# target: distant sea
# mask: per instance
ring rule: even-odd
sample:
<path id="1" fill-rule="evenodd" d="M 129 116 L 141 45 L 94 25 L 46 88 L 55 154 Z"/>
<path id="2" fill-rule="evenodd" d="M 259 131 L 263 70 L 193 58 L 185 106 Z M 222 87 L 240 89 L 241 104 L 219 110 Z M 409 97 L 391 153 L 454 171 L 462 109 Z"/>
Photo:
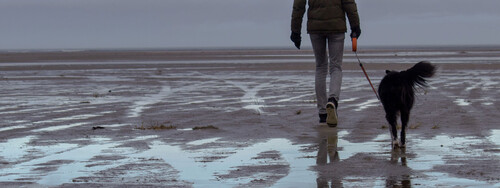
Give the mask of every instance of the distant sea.
<path id="1" fill-rule="evenodd" d="M 201 49 L 193 48 L 174 49 L 170 48 L 148 48 L 136 49 L 132 48 L 100 49 L 45 49 L 41 50 L 37 49 L 17 50 L 0 50 L 0 54 L 11 53 L 76 53 L 109 52 L 119 52 L 124 55 L 130 52 L 151 52 L 155 53 L 170 52 L 174 53 L 179 52 L 190 52 L 190 54 L 196 54 L 199 52 L 210 58 L 205 59 L 203 58 L 195 59 L 187 57 L 184 60 L 182 57 L 174 60 L 169 58 L 157 60 L 167 63 L 209 63 L 213 62 L 224 63 L 265 63 L 269 62 L 276 63 L 289 63 L 309 61 L 314 58 L 311 48 L 307 48 L 299 50 L 288 47 L 284 48 L 277 47 L 275 48 L 205 48 Z M 500 64 L 500 45 L 496 46 L 358 46 L 358 56 L 363 62 L 382 63 L 415 63 L 419 61 L 426 60 L 435 63 L 463 63 L 486 64 Z M 357 62 L 355 55 L 351 50 L 351 46 L 345 46 L 344 53 L 344 62 Z M 168 57 L 167 53 L 164 57 Z M 206 52 L 209 52 L 207 56 Z"/>

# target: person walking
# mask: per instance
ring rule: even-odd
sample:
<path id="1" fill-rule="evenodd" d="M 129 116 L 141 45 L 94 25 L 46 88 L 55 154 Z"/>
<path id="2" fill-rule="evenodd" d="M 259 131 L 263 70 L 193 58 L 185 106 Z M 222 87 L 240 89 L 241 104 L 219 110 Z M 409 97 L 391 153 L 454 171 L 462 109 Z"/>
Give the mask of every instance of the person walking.
<path id="1" fill-rule="evenodd" d="M 317 100 L 317 107 L 319 112 L 320 124 L 326 123 L 331 127 L 337 126 L 338 120 L 337 110 L 341 87 L 342 77 L 342 64 L 345 34 L 347 31 L 346 15 L 348 18 L 351 30 L 350 38 L 359 38 L 361 32 L 357 7 L 355 0 L 294 0 L 291 23 L 291 39 L 297 48 L 300 49 L 301 41 L 301 34 L 303 17 L 306 10 L 306 2 L 308 6 L 307 13 L 307 32 L 310 36 L 316 62 L 315 83 L 315 89 Z M 330 79 L 328 95 L 326 89 L 326 78 L 329 72 Z M 327 48 L 329 56 L 327 58 Z"/>

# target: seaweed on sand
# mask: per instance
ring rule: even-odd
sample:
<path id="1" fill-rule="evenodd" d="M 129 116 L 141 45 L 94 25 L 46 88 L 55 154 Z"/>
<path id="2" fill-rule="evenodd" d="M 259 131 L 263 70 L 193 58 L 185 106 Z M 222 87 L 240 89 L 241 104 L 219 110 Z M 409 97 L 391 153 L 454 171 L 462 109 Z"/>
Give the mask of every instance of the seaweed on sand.
<path id="1" fill-rule="evenodd" d="M 220 129 L 212 125 L 207 125 L 209 126 L 203 126 L 199 127 L 197 126 L 193 128 L 193 130 L 197 130 L 212 129 Z"/>

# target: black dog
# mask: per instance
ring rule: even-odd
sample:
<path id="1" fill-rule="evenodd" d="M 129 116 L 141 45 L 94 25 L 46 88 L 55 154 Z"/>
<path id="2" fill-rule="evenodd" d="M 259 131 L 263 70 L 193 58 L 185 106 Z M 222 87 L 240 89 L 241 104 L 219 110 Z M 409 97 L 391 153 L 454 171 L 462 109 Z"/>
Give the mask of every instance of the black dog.
<path id="1" fill-rule="evenodd" d="M 423 61 L 418 63 L 408 70 L 399 72 L 386 70 L 386 74 L 379 86 L 378 92 L 385 111 L 387 120 L 390 125 L 390 129 L 392 140 L 392 147 L 405 147 L 405 131 L 409 119 L 410 111 L 414 103 L 415 95 L 415 86 L 427 87 L 426 78 L 432 77 L 435 72 L 435 66 L 428 62 Z M 397 141 L 397 117 L 400 113 L 402 126 L 401 133 L 401 141 Z"/>

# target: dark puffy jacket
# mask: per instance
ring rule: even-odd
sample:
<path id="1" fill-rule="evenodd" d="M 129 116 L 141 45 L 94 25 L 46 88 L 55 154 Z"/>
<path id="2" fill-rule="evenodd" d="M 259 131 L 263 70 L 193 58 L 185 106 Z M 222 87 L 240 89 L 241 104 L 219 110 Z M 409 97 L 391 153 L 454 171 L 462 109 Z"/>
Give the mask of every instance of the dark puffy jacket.
<path id="1" fill-rule="evenodd" d="M 346 14 L 348 18 L 351 28 L 359 27 L 359 18 L 355 1 L 356 0 L 294 0 L 292 16 L 291 27 L 292 32 L 301 33 L 302 22 L 306 6 L 306 2 L 308 2 L 308 10 L 307 33 L 342 33 L 347 31 L 346 22 Z"/>

